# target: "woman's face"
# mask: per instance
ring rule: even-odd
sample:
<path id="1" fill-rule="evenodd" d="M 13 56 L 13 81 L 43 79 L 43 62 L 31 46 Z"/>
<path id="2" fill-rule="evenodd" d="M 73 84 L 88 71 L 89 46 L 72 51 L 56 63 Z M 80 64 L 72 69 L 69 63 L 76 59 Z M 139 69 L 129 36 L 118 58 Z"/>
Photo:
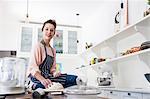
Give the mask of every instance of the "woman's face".
<path id="1" fill-rule="evenodd" d="M 43 38 L 47 40 L 49 40 L 54 36 L 55 32 L 55 28 L 53 24 L 47 23 L 46 23 L 43 29 Z"/>

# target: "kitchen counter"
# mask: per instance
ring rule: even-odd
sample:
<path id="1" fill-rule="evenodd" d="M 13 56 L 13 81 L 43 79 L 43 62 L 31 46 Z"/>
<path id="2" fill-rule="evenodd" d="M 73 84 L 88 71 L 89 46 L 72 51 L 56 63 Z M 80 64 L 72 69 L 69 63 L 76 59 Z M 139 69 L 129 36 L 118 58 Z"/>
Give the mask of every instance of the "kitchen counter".
<path id="1" fill-rule="evenodd" d="M 46 98 L 49 99 L 109 99 L 104 97 L 99 97 L 96 95 L 53 95 L 49 94 L 47 96 L 52 98 Z M 18 95 L 6 96 L 6 98 L 4 99 L 33 99 L 32 96 L 32 94 L 20 94 L 22 95 Z"/>
<path id="2" fill-rule="evenodd" d="M 101 97 L 98 95 L 71 95 L 67 94 L 63 95 L 51 95 L 50 93 L 46 96 L 51 97 L 51 98 L 48 98 L 50 99 L 52 98 L 53 99 L 107 99 L 109 98 Z M 141 93 L 145 93 L 150 94 L 150 89 L 135 88 L 122 88 L 108 87 L 102 87 L 104 86 L 100 87 L 99 85 L 99 89 L 101 90 L 112 91 L 117 91 L 128 92 Z M 14 95 L 6 96 L 6 98 L 4 99 L 33 99 L 32 96 L 32 94 L 23 94 L 19 95 Z"/>
<path id="3" fill-rule="evenodd" d="M 149 89 L 143 88 L 119 88 L 111 87 L 113 88 L 109 87 L 99 87 L 99 89 L 103 90 L 116 91 L 130 92 L 141 93 L 146 93 L 150 94 L 150 87 Z"/>

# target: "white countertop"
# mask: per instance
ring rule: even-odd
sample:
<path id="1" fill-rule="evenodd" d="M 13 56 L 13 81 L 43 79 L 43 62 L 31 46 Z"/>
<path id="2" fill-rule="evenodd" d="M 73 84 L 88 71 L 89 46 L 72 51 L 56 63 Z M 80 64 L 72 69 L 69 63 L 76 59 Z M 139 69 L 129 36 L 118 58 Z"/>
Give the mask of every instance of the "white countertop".
<path id="1" fill-rule="evenodd" d="M 116 91 L 130 92 L 141 93 L 146 93 L 150 94 L 150 88 L 117 88 L 113 87 L 109 86 L 111 87 L 107 86 L 109 87 L 105 86 L 100 86 L 98 87 L 102 90 Z"/>

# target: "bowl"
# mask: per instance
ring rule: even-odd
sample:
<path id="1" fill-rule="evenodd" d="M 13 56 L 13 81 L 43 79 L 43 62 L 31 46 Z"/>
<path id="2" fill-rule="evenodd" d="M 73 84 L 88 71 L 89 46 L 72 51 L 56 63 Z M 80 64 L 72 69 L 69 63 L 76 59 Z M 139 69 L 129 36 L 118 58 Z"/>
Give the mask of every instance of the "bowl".
<path id="1" fill-rule="evenodd" d="M 147 79 L 150 84 L 150 73 L 145 73 L 147 74 L 144 74 L 146 79 Z"/>

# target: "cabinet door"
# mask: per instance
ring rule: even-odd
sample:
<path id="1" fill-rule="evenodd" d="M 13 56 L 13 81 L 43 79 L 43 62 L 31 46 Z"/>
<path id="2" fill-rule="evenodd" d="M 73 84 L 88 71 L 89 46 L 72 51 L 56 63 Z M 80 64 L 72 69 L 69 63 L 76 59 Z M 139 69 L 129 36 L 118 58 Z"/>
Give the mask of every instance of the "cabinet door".
<path id="1" fill-rule="evenodd" d="M 77 42 L 78 44 L 77 37 L 77 31 L 68 31 L 68 54 L 77 54 Z"/>
<path id="2" fill-rule="evenodd" d="M 101 98 L 105 97 L 106 99 L 108 96 L 108 91 L 102 90 L 101 89 L 101 93 L 98 95 L 97 96 Z"/>
<path id="3" fill-rule="evenodd" d="M 30 53 L 32 48 L 37 41 L 37 36 L 38 38 L 37 34 L 38 36 L 37 32 L 38 33 L 40 29 L 38 30 L 39 25 L 30 24 L 26 24 L 22 23 L 24 24 L 20 24 L 20 32 L 18 40 L 20 42 L 18 42 L 17 57 L 30 57 Z"/>
<path id="4" fill-rule="evenodd" d="M 108 91 L 108 98 L 113 99 L 121 99 L 120 96 L 120 92 L 114 91 Z"/>
<path id="5" fill-rule="evenodd" d="M 77 35 L 79 30 L 75 28 L 69 27 L 64 27 L 58 26 L 56 32 L 56 33 L 52 41 L 54 43 L 52 43 L 54 48 L 56 49 L 56 53 L 61 54 L 77 54 L 78 52 L 78 45 L 80 44 L 76 44 L 80 41 L 78 39 L 78 35 Z"/>
<path id="6" fill-rule="evenodd" d="M 121 92 L 121 99 L 142 99 L 142 94 L 141 93 L 137 93 L 125 92 Z"/>
<path id="7" fill-rule="evenodd" d="M 143 94 L 143 99 L 150 99 L 150 94 Z"/>
<path id="8" fill-rule="evenodd" d="M 17 50 L 17 57 L 29 57 L 30 55 L 29 54 L 31 50 L 33 43 L 33 38 L 34 34 L 33 36 L 34 29 L 32 25 L 21 24 L 19 36 L 18 41 L 17 47 L 18 45 Z"/>
<path id="9" fill-rule="evenodd" d="M 22 27 L 21 40 L 21 50 L 20 48 L 21 52 L 30 52 L 30 51 L 32 47 L 32 33 L 33 29 L 30 27 Z"/>
<path id="10" fill-rule="evenodd" d="M 56 53 L 61 53 L 62 54 L 64 52 L 63 47 L 63 30 L 56 30 L 56 33 L 53 39 L 53 47 L 56 49 Z"/>

